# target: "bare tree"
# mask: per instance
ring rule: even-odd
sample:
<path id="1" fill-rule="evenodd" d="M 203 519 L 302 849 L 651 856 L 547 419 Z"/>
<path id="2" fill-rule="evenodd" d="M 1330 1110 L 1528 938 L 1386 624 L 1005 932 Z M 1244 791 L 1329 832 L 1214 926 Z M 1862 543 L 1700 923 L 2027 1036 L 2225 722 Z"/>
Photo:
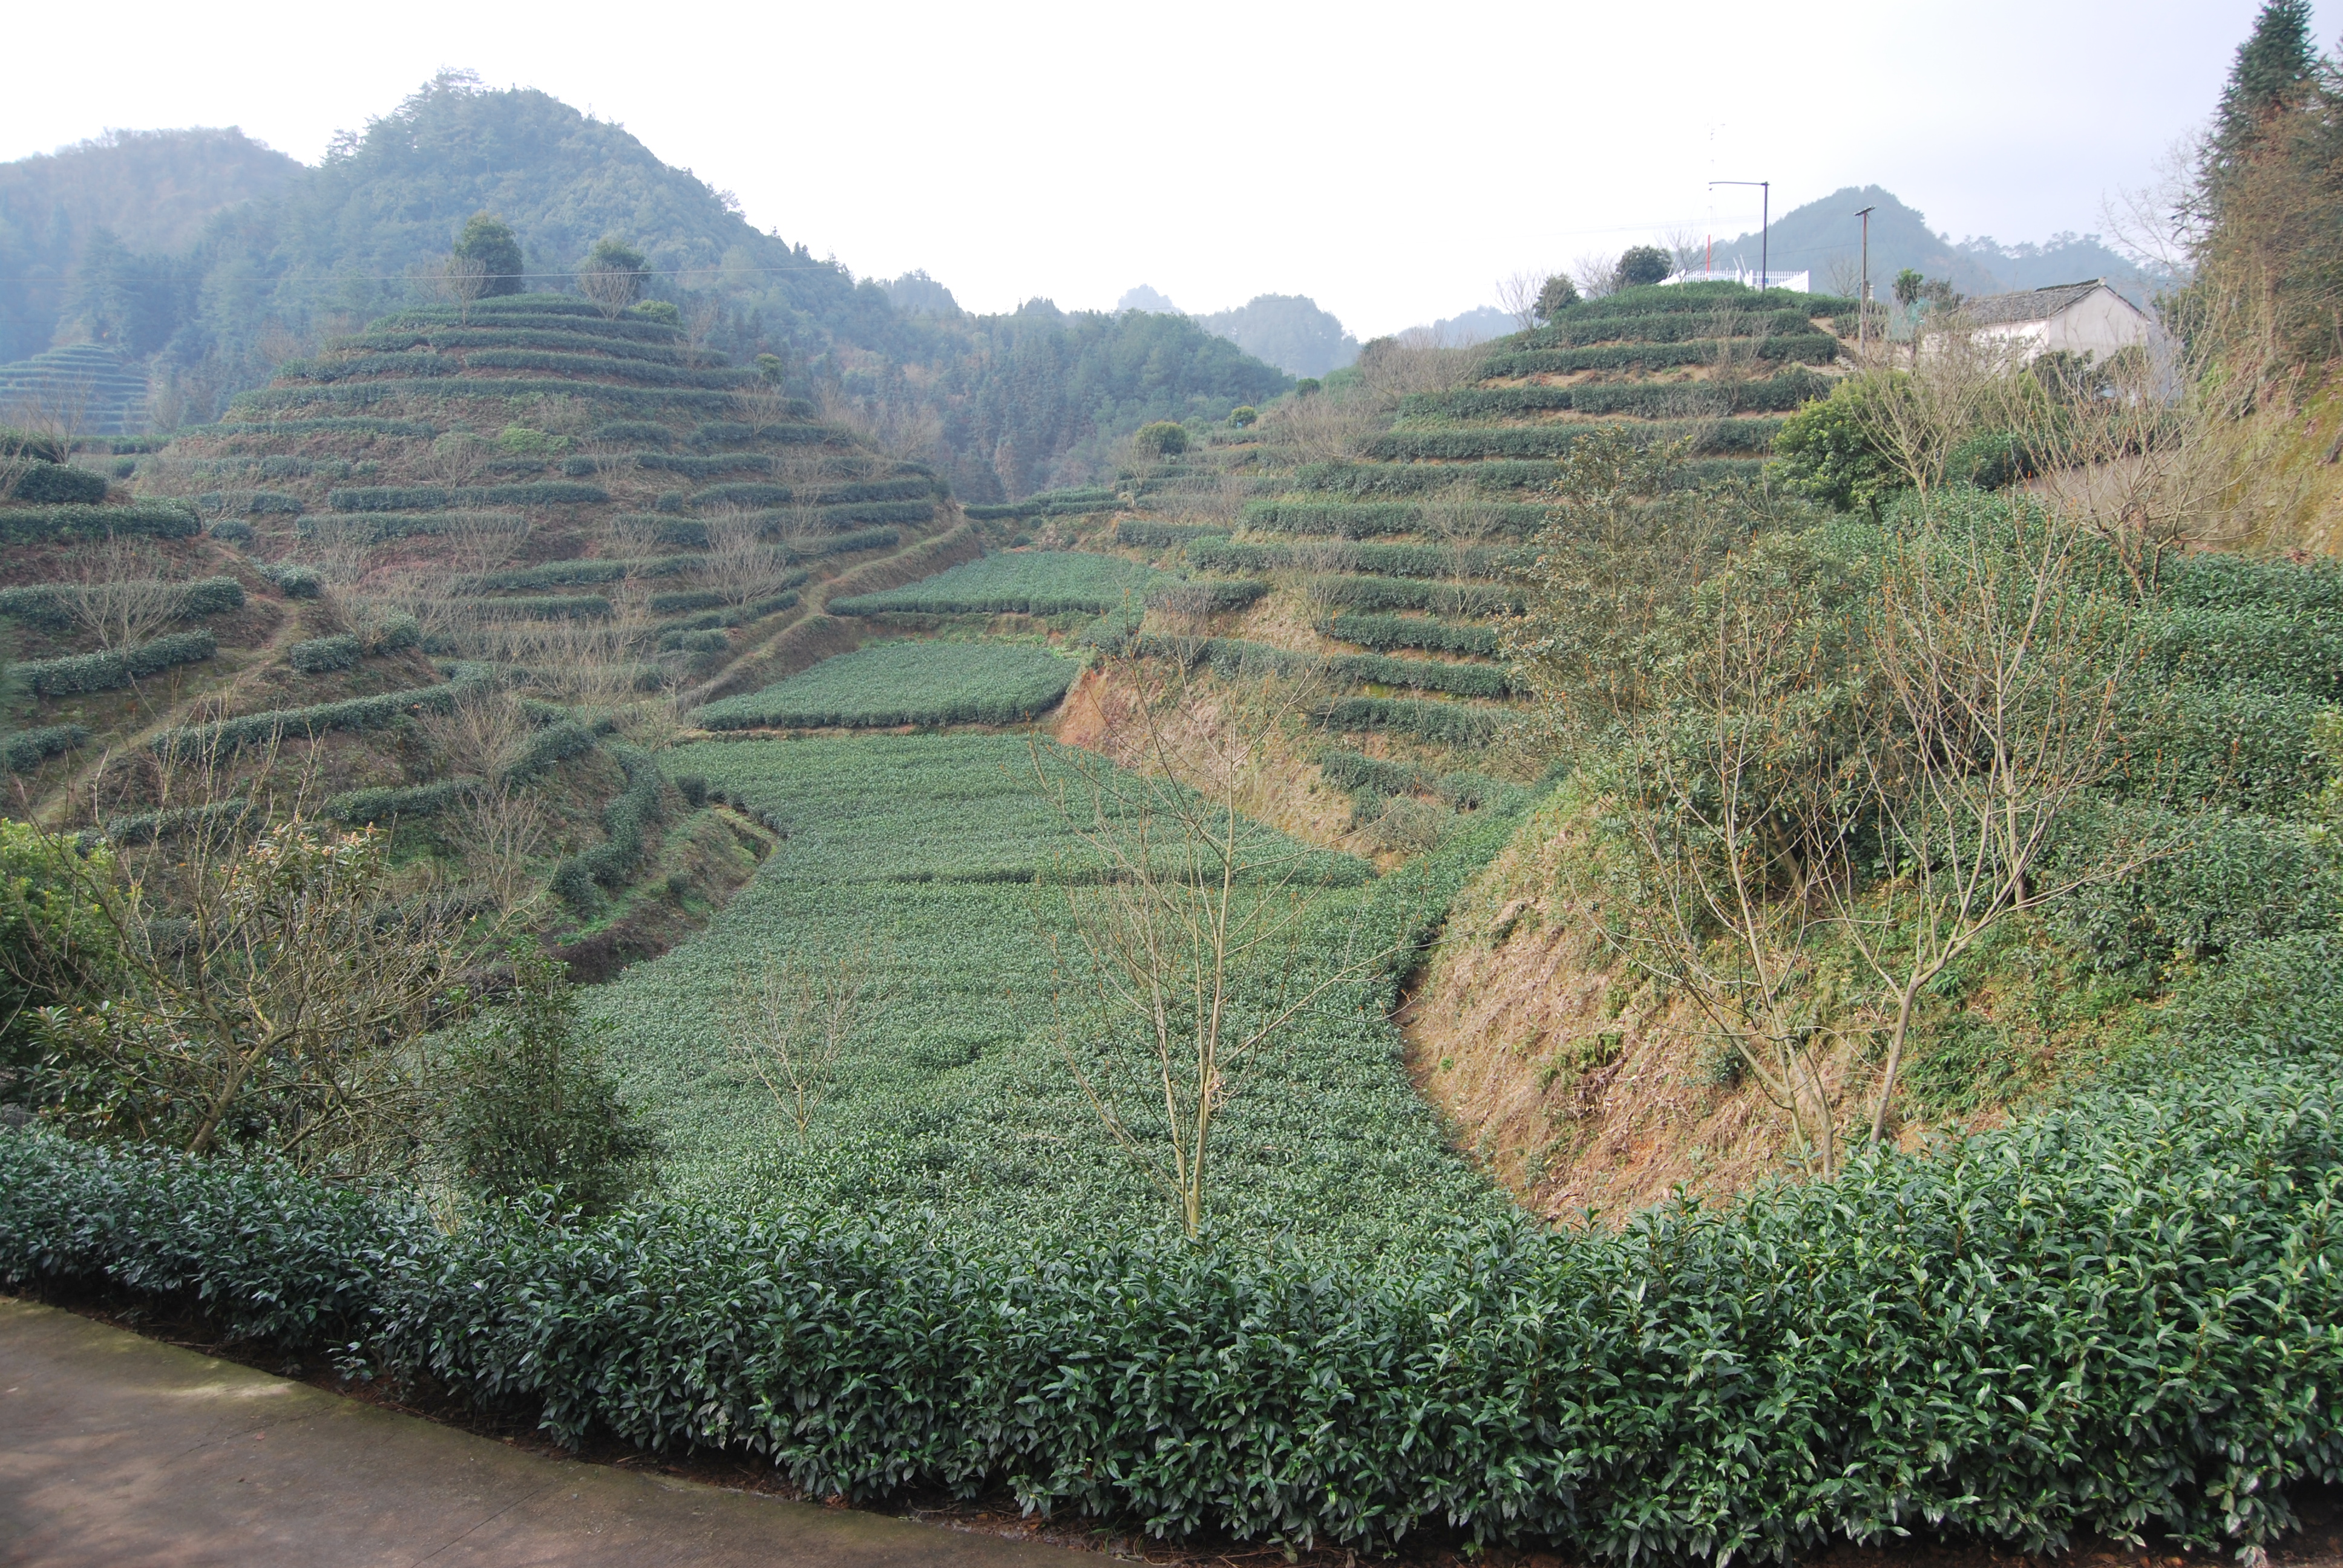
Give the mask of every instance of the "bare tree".
<path id="1" fill-rule="evenodd" d="M 1512 273 L 1496 280 L 1495 290 L 1499 307 L 1514 320 L 1519 330 L 1527 331 L 1538 325 L 1540 298 L 1549 270 L 1541 268 Z"/>
<path id="2" fill-rule="evenodd" d="M 728 605 L 742 606 L 771 596 L 788 575 L 786 548 L 765 538 L 766 518 L 753 511 L 732 509 L 714 512 L 706 518 L 708 548 L 699 568 L 710 590 L 722 596 Z"/>
<path id="3" fill-rule="evenodd" d="M 180 584 L 164 578 L 161 558 L 135 541 L 111 536 L 104 545 L 77 553 L 67 566 L 67 586 L 60 597 L 75 622 L 104 648 L 117 651 L 146 641 L 179 615 L 184 589 Z"/>
<path id="4" fill-rule="evenodd" d="M 417 477 L 430 483 L 452 487 L 470 485 L 491 453 L 491 443 L 469 431 L 454 431 L 437 437 L 428 447 L 411 456 L 408 461 Z"/>
<path id="5" fill-rule="evenodd" d="M 487 263 L 474 256 L 451 254 L 438 264 L 431 276 L 434 293 L 457 307 L 460 324 L 468 325 L 469 308 L 485 296 L 492 281 Z"/>
<path id="6" fill-rule="evenodd" d="M 1668 227 L 1660 243 L 1669 253 L 1676 273 L 1686 274 L 1705 268 L 1707 262 L 1706 236 L 1697 227 L 1679 225 Z"/>
<path id="7" fill-rule="evenodd" d="M 694 297 L 682 315 L 688 360 L 695 366 L 706 363 L 709 357 L 709 343 L 724 322 L 724 305 L 721 296 L 712 291 Z"/>
<path id="8" fill-rule="evenodd" d="M 734 1057 L 768 1090 L 780 1113 L 794 1126 L 802 1150 L 811 1148 L 811 1123 L 833 1086 L 848 1042 L 884 1010 L 891 998 L 884 948 L 876 952 L 864 949 L 818 960 L 767 958 L 761 965 L 738 972 L 728 1010 L 729 1038 Z"/>
<path id="9" fill-rule="evenodd" d="M 1870 1136 L 1883 1137 L 1917 1000 L 1926 987 L 2005 919 L 2097 882 L 2128 877 L 2162 847 L 2067 869 L 2050 883 L 2038 877 L 2055 829 L 2082 797 L 2115 771 L 2116 694 L 2136 668 L 2113 609 L 2080 578 L 2078 529 L 2015 507 L 2012 539 L 1925 526 L 1891 544 L 1868 638 L 1880 709 L 1861 726 L 1866 792 L 1892 863 L 1885 882 L 1860 900 L 1848 879 L 1825 883 L 1838 920 L 1879 984 L 1885 1000 L 1886 1055 L 1875 1096 Z"/>
<path id="10" fill-rule="evenodd" d="M 477 577 L 504 566 L 530 533 L 531 526 L 524 513 L 462 511 L 446 514 L 441 535 L 447 543 L 446 559 L 456 570 Z"/>
<path id="11" fill-rule="evenodd" d="M 1263 1056 L 1278 1049 L 1296 1020 L 1336 987 L 1359 980 L 1385 953 L 1303 952 L 1315 930 L 1309 917 L 1324 886 L 1319 853 L 1250 819 L 1270 789 L 1274 737 L 1305 707 L 1310 682 L 1273 683 L 1249 717 L 1238 719 L 1198 689 L 1180 660 L 1162 660 L 1170 674 L 1133 672 L 1143 729 L 1132 759 L 1146 771 L 1130 773 L 1087 753 L 1033 746 L 1034 775 L 1084 850 L 1085 874 L 1067 877 L 1066 927 L 1048 929 L 1058 972 L 1061 1047 L 1070 1069 L 1105 1131 L 1168 1200 L 1188 1236 L 1200 1234 L 1210 1209 L 1210 1151 L 1218 1117 Z"/>
<path id="12" fill-rule="evenodd" d="M 1580 254 L 1571 265 L 1570 272 L 1582 296 L 1587 298 L 1600 298 L 1613 292 L 1616 285 L 1620 256 L 1617 253 L 1597 251 Z"/>
<path id="13" fill-rule="evenodd" d="M 535 861 L 551 847 L 546 810 L 535 794 L 508 780 L 485 779 L 461 793 L 454 809 L 455 824 L 453 836 L 471 877 L 488 890 L 501 916 L 524 918 L 544 896 L 545 888 L 535 873 Z"/>
<path id="14" fill-rule="evenodd" d="M 620 266 L 596 266 L 584 268 L 576 276 L 579 291 L 607 319 L 615 319 L 637 300 L 641 287 L 641 274 Z"/>

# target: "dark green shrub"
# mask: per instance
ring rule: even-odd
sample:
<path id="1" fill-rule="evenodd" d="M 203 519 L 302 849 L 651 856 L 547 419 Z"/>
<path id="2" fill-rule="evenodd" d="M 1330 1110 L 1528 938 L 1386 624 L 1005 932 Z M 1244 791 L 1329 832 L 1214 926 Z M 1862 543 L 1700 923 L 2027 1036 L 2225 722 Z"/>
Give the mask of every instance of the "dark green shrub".
<path id="1" fill-rule="evenodd" d="M 1183 426 L 1172 421 L 1160 420 L 1141 426 L 1131 437 L 1135 449 L 1148 456 L 1159 459 L 1184 454 L 1190 447 L 1189 434 Z"/>
<path id="2" fill-rule="evenodd" d="M 1227 424 L 1235 428 L 1248 428 L 1257 423 L 1259 417 L 1258 409 L 1251 405 L 1240 405 L 1232 409 L 1227 418 Z"/>
<path id="3" fill-rule="evenodd" d="M 2305 563 L 2251 558 L 2228 551 L 2211 550 L 2175 556 L 2165 560 L 2158 574 L 2158 594 L 2162 604 L 2176 609 L 2254 609 L 2265 611 L 2343 612 L 2343 561 L 2323 558 Z"/>
<path id="4" fill-rule="evenodd" d="M 1547 276 L 1534 302 L 1535 316 L 1542 321 L 1549 320 L 1579 303 L 1579 292 L 1572 279 L 1563 273 Z"/>
<path id="5" fill-rule="evenodd" d="M 228 543 L 249 544 L 256 537 L 255 531 L 249 523 L 227 518 L 213 524 L 208 530 L 211 537 Z"/>
<path id="6" fill-rule="evenodd" d="M 687 590 L 652 595 L 649 601 L 649 608 L 653 615 L 667 615 L 718 608 L 728 602 L 725 595 L 710 590 Z"/>
<path id="7" fill-rule="evenodd" d="M 639 558 L 562 560 L 458 578 L 454 585 L 458 593 L 488 593 L 535 588 L 585 585 L 679 575 L 698 564 L 688 555 Z"/>
<path id="8" fill-rule="evenodd" d="M 1620 256 L 1614 273 L 1614 286 L 1620 289 L 1661 284 L 1674 271 L 1672 258 L 1667 251 L 1656 246 L 1647 245 L 1630 247 Z"/>
<path id="9" fill-rule="evenodd" d="M 1249 607 L 1268 592 L 1269 583 L 1252 579 L 1190 578 L 1169 584 L 1158 583 L 1148 589 L 1144 599 L 1149 608 L 1174 608 L 1187 614 L 1215 613 Z"/>
<path id="10" fill-rule="evenodd" d="M 599 896 L 586 896 L 578 879 L 580 873 L 591 883 L 612 888 L 624 884 L 641 862 L 647 831 L 659 820 L 664 780 L 649 756 L 633 749 L 614 747 L 612 750 L 627 778 L 626 788 L 608 804 L 602 815 L 607 841 L 567 859 L 557 871 L 556 890 L 583 914 L 599 908 Z"/>
<path id="11" fill-rule="evenodd" d="M 446 377 L 460 374 L 464 367 L 461 360 L 427 352 L 396 352 L 356 355 L 345 357 L 291 361 L 280 367 L 277 373 L 281 378 L 323 383 L 377 376 Z"/>
<path id="12" fill-rule="evenodd" d="M 1596 369 L 1657 369 L 1678 366 L 1709 364 L 1719 357 L 1719 343 L 1713 338 L 1694 338 L 1668 344 L 1628 343 L 1562 348 L 1518 350 L 1493 355 L 1479 367 L 1483 378 L 1512 378 L 1541 374 L 1563 374 Z M 1805 332 L 1758 339 L 1755 355 L 1761 359 L 1810 365 L 1827 365 L 1837 359 L 1839 340 L 1826 333 Z"/>
<path id="13" fill-rule="evenodd" d="M 1486 616 L 1500 613 L 1512 602 L 1508 591 L 1496 586 L 1403 578 L 1321 575 L 1308 578 L 1304 589 L 1315 602 L 1365 610 L 1392 609 L 1433 609 L 1456 616 Z"/>
<path id="14" fill-rule="evenodd" d="M 367 513 L 508 506 L 542 506 L 607 503 L 610 497 L 598 487 L 563 481 L 476 487 L 360 487 L 336 488 L 328 493 L 328 505 L 337 512 Z"/>
<path id="15" fill-rule="evenodd" d="M 92 471 L 55 463 L 34 463 L 18 475 L 6 495 L 25 503 L 49 505 L 94 505 L 105 501 L 109 484 L 106 477 Z"/>
<path id="16" fill-rule="evenodd" d="M 553 721 L 533 737 L 519 757 L 498 777 L 499 783 L 515 784 L 531 781 L 559 762 L 593 749 L 600 743 L 591 729 L 568 718 L 563 710 L 555 709 Z"/>
<path id="17" fill-rule="evenodd" d="M 635 357 L 608 357 L 598 354 L 568 354 L 521 347 L 471 350 L 464 356 L 465 370 L 506 369 L 532 370 L 562 375 L 589 376 L 651 387 L 736 388 L 756 381 L 754 371 L 721 368 L 694 368 L 664 364 Z M 484 379 L 480 390 L 492 393 L 497 382 Z"/>
<path id="18" fill-rule="evenodd" d="M 525 265 L 521 247 L 512 229 L 499 216 L 483 210 L 469 217 L 450 252 L 455 259 L 471 264 L 478 269 L 480 298 L 487 299 L 523 295 Z"/>
<path id="19" fill-rule="evenodd" d="M 2158 674 L 2210 684 L 2240 683 L 2278 692 L 2298 692 L 2333 700 L 2343 696 L 2343 613 L 2239 607 L 2178 608 L 2146 617 L 2142 628 L 2147 646 L 2147 667 Z"/>
<path id="20" fill-rule="evenodd" d="M 233 824 L 242 819 L 249 809 L 248 801 L 241 796 L 201 806 L 155 810 L 107 818 L 96 837 L 111 843 L 136 846 L 163 842 L 189 832 L 200 832 L 219 824 Z M 92 836 L 85 831 L 82 837 L 85 843 L 91 841 Z"/>
<path id="21" fill-rule="evenodd" d="M 287 648 L 287 658 L 295 668 L 305 673 L 317 674 L 357 668 L 364 649 L 357 637 L 343 634 L 296 642 Z"/>
<path id="22" fill-rule="evenodd" d="M 702 775 L 688 774 L 678 777 L 674 781 L 679 793 L 689 808 L 699 809 L 706 806 L 709 798 L 709 788 L 707 780 Z"/>
<path id="23" fill-rule="evenodd" d="M 633 454 L 632 462 L 640 468 L 674 472 L 699 481 L 730 472 L 750 471 L 770 473 L 774 460 L 769 454 L 753 452 L 705 455 L 646 452 Z M 789 498 L 785 487 L 782 499 Z"/>
<path id="24" fill-rule="evenodd" d="M 598 1026 L 585 1023 L 564 963 L 542 953 L 533 938 L 522 938 L 507 950 L 514 973 L 513 995 L 466 1030 L 450 1060 L 452 1087 L 441 1113 L 441 1135 L 459 1180 L 479 1199 L 508 1201 L 546 1191 L 560 1209 L 600 1214 L 627 1201 L 639 1187 L 656 1145 L 625 1107 L 604 1063 Z"/>
<path id="25" fill-rule="evenodd" d="M 673 628 L 662 632 L 658 646 L 661 651 L 679 651 L 695 653 L 721 653 L 729 650 L 730 639 L 723 630 L 711 628 Z"/>
<path id="26" fill-rule="evenodd" d="M 1567 425 L 1503 426 L 1424 431 L 1393 431 L 1374 438 L 1365 447 L 1368 457 L 1384 461 L 1457 460 L 1487 457 L 1529 457 L 1559 456 L 1596 426 Z M 1771 453 L 1784 421 L 1753 417 L 1676 424 L 1658 421 L 1649 427 L 1649 438 L 1657 442 L 1685 435 L 1696 437 L 1699 451 L 1710 453 Z"/>
<path id="27" fill-rule="evenodd" d="M 415 616 L 401 613 L 390 615 L 372 629 L 366 646 L 366 653 L 383 654 L 400 651 L 418 646 L 421 639 L 420 624 Z"/>
<path id="28" fill-rule="evenodd" d="M 1774 442 L 1777 461 L 1771 470 L 1790 490 L 1843 511 L 1860 510 L 1876 515 L 1881 504 L 1907 487 L 1899 468 L 1874 438 L 1875 421 L 1866 416 L 1866 400 L 1875 395 L 1863 384 L 1847 380 L 1833 390 L 1828 397 L 1813 402 L 1784 423 Z"/>
<path id="29" fill-rule="evenodd" d="M 267 388 L 237 393 L 231 400 L 231 413 L 245 414 L 318 405 L 348 408 L 492 399 L 503 407 L 508 400 L 558 397 L 579 404 L 643 414 L 675 412 L 719 412 L 734 406 L 734 394 L 729 390 L 654 387 L 556 378 L 463 377 L 440 379 L 402 379 Z M 331 420 L 314 417 L 297 422 L 310 426 L 363 422 L 344 417 Z"/>
<path id="30" fill-rule="evenodd" d="M 325 434 L 417 437 L 428 440 L 441 433 L 437 426 L 423 422 L 367 417 L 322 417 L 315 418 L 266 421 L 230 421 L 206 427 L 191 427 L 178 432 L 181 437 L 214 437 L 223 438 L 249 437 L 275 438 Z M 298 398 L 297 388 L 287 401 Z"/>
<path id="31" fill-rule="evenodd" d="M 1115 539 L 1118 544 L 1151 548 L 1165 548 L 1212 537 L 1224 537 L 1224 530 L 1209 526 L 1171 524 L 1126 517 L 1116 523 Z"/>
<path id="32" fill-rule="evenodd" d="M 2145 984 L 2176 956 L 2197 962 L 2216 960 L 2254 941 L 2304 931 L 2334 931 L 2343 921 L 2343 859 L 2328 852 L 2315 831 L 2302 823 L 2257 816 L 2132 805 L 2075 814 L 2060 859 L 2062 863 L 2122 857 L 2154 845 L 2171 849 L 2120 880 L 2094 884 L 2056 908 L 2054 920 L 2101 970 L 2131 974 Z"/>
<path id="33" fill-rule="evenodd" d="M 90 731 L 79 725 L 58 725 L 22 730 L 0 738 L 0 768 L 11 773 L 27 772 L 37 767 L 42 761 L 85 743 Z"/>

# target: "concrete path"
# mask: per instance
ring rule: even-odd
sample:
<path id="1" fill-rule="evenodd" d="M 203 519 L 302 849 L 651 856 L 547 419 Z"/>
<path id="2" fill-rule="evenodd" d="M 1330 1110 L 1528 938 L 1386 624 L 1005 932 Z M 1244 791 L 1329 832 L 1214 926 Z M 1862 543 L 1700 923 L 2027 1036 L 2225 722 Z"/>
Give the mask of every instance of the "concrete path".
<path id="1" fill-rule="evenodd" d="M 877 1568 L 914 1563 L 950 1568 L 1071 1568 L 1081 1553 L 542 1456 L 136 1336 L 55 1310 L 0 1297 L 0 1564 L 328 1568 L 429 1563 L 437 1568 L 695 1564 L 702 1568 Z"/>

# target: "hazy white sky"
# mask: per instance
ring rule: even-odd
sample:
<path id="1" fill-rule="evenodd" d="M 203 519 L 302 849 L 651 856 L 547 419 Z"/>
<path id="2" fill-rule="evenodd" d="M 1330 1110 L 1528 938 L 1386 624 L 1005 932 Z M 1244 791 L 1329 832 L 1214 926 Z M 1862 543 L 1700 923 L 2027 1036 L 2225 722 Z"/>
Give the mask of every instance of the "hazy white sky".
<path id="1" fill-rule="evenodd" d="M 2097 228 L 2104 196 L 2148 181 L 2162 152 L 2207 116 L 2258 0 L 1998 0 L 1855 7 L 1737 4 L 1275 4 L 1188 6 L 888 4 L 503 6 L 415 0 L 395 6 L 260 4 L 205 7 L 116 0 L 99 30 L 75 6 L 32 7 L 9 15 L 10 90 L 0 97 L 0 160 L 53 149 L 108 129 L 230 124 L 305 161 L 448 65 L 545 91 L 623 124 L 659 156 L 740 196 L 752 221 L 872 276 L 925 267 L 970 308 L 997 311 L 1040 294 L 1068 308 L 1109 307 L 1130 286 L 1149 283 L 1191 311 L 1225 307 L 1263 292 L 1307 293 L 1363 337 L 1491 302 L 1497 275 L 1634 244 L 1675 224 L 1731 235 L 1756 226 L 1756 191 L 1706 191 L 1710 177 L 1772 179 L 1776 213 L 1849 184 L 1881 183 L 1951 234 L 2015 241 Z M 2332 45 L 2343 0 L 2323 0 L 2318 30 Z"/>

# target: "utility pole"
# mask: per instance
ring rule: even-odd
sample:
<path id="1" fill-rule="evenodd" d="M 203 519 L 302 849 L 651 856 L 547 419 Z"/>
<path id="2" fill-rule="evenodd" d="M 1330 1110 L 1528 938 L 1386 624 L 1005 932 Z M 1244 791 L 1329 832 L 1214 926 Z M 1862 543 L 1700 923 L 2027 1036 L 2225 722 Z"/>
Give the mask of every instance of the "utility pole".
<path id="1" fill-rule="evenodd" d="M 1770 285 L 1770 181 L 1714 180 L 1709 183 L 1712 188 L 1717 185 L 1754 186 L 1761 189 L 1761 262 L 1759 287 L 1762 291 Z"/>
<path id="2" fill-rule="evenodd" d="M 1868 267 L 1868 216 L 1875 208 L 1872 206 L 1867 206 L 1856 214 L 1862 224 L 1861 294 L 1858 302 L 1858 363 L 1865 363 L 1865 353 L 1867 343 L 1867 321 L 1871 293 Z"/>

